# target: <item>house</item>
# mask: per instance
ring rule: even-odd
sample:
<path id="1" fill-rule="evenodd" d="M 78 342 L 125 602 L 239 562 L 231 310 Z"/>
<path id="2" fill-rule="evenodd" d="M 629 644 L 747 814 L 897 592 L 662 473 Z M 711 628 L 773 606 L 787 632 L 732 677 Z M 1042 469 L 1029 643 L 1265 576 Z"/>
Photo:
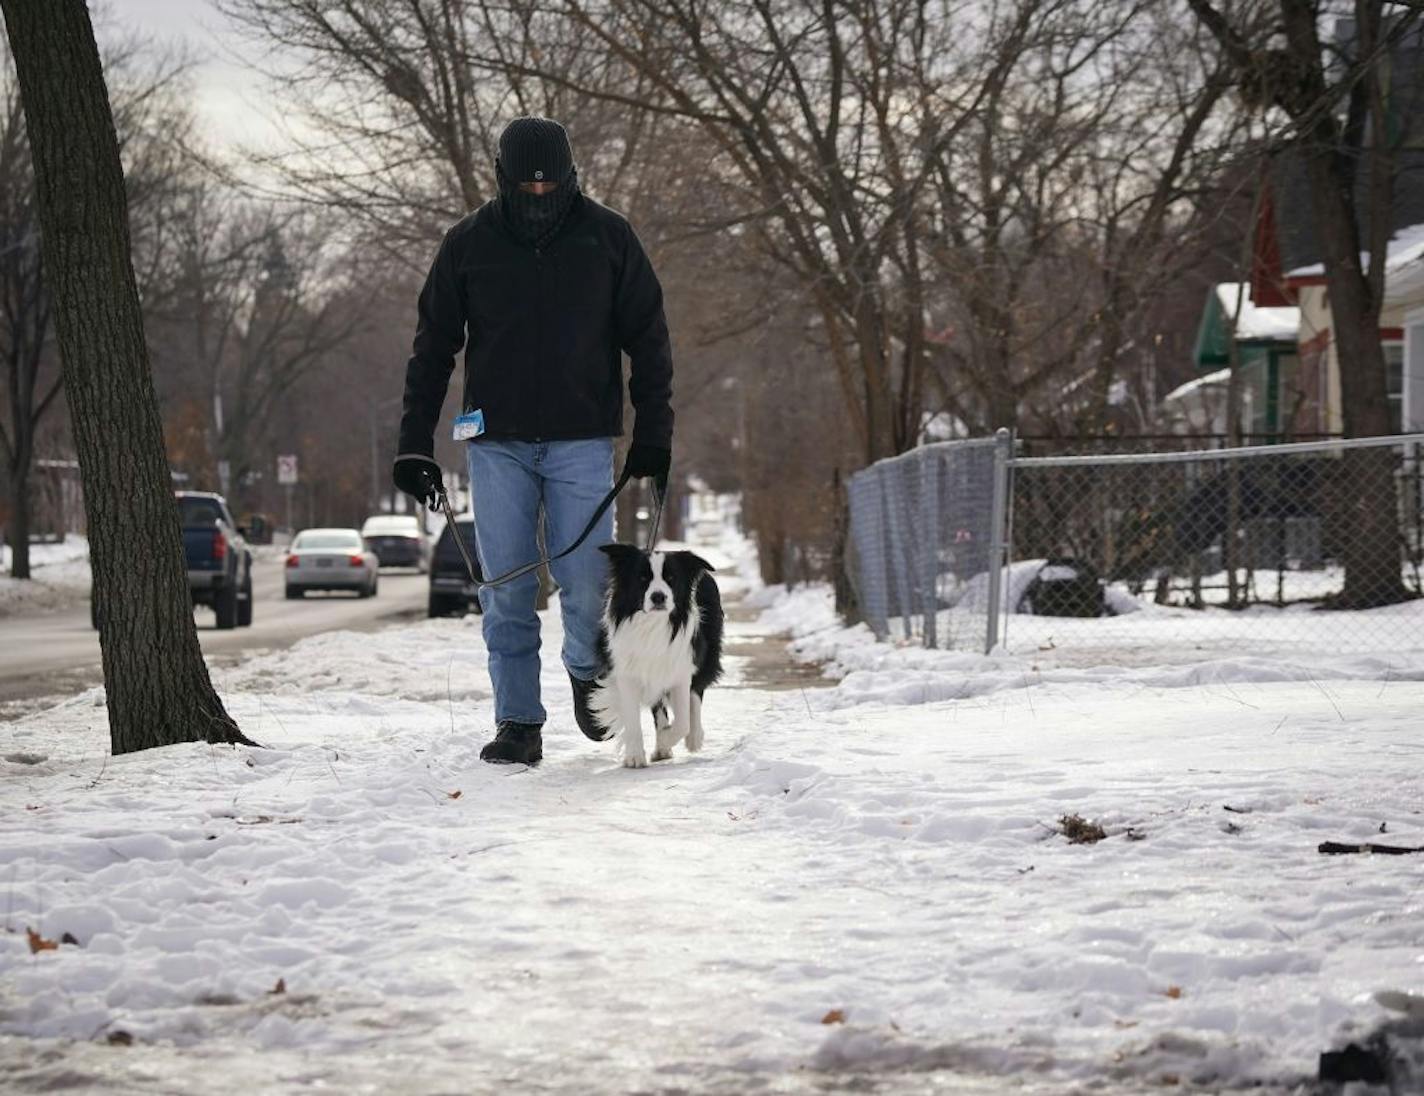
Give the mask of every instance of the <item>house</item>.
<path id="1" fill-rule="evenodd" d="M 1397 359 L 1391 359 L 1390 391 L 1398 390 L 1399 429 L 1404 432 L 1424 432 L 1424 224 L 1411 230 L 1412 244 L 1398 248 L 1391 254 L 1380 324 L 1392 333 L 1398 331 L 1400 338 Z M 1388 355 L 1391 350 L 1391 343 L 1384 344 Z M 1397 370 L 1392 363 L 1397 360 Z"/>
<path id="2" fill-rule="evenodd" d="M 1385 356 L 1392 431 L 1398 432 L 1424 431 L 1424 223 L 1398 229 L 1388 244 L 1385 268 L 1386 289 L 1380 320 L 1380 333 Z M 1343 430 L 1340 387 L 1340 364 L 1335 340 L 1331 336 L 1332 323 L 1323 264 L 1317 263 L 1287 271 L 1283 280 L 1289 294 L 1299 302 L 1301 318 L 1299 375 L 1302 423 L 1297 428 L 1305 433 L 1340 434 Z M 1404 368 L 1410 349 L 1412 343 L 1413 368 Z M 1361 255 L 1362 263 L 1368 263 L 1368 255 Z"/>
<path id="3" fill-rule="evenodd" d="M 1306 167 L 1298 149 L 1288 148 L 1274 156 L 1262 180 L 1252 238 L 1248 319 L 1252 312 L 1297 307 L 1299 325 L 1295 361 L 1287 351 L 1242 346 L 1242 365 L 1252 372 L 1245 385 L 1253 404 L 1246 418 L 1249 434 L 1266 425 L 1265 433 L 1300 438 L 1344 433 L 1340 371 L 1318 232 Z M 1424 431 L 1424 120 L 1424 26 L 1415 26 L 1395 42 L 1384 61 L 1387 71 L 1385 111 L 1395 178 L 1390 208 L 1376 212 L 1386 218 L 1391 234 L 1386 261 L 1386 287 L 1379 327 L 1386 360 L 1392 430 Z M 1206 337 L 1211 316 L 1205 314 L 1198 342 L 1198 369 L 1217 369 L 1226 364 Z M 1332 32 L 1336 47 L 1346 53 L 1354 46 L 1356 27 L 1350 19 L 1338 19 Z M 1370 172 L 1360 170 L 1355 181 L 1356 208 L 1362 212 L 1370 205 Z M 1208 312 L 1219 304 L 1208 301 Z"/>
<path id="4" fill-rule="evenodd" d="M 1291 416 L 1296 404 L 1298 349 L 1301 309 L 1287 305 L 1261 306 L 1254 300 L 1250 284 L 1231 282 L 1210 287 L 1198 327 L 1194 348 L 1194 361 L 1197 368 L 1214 370 L 1169 392 L 1160 403 L 1168 429 L 1177 434 L 1227 435 L 1227 402 L 1233 339 L 1240 373 L 1241 427 L 1248 440 L 1278 439 L 1284 434 L 1296 432 Z"/>

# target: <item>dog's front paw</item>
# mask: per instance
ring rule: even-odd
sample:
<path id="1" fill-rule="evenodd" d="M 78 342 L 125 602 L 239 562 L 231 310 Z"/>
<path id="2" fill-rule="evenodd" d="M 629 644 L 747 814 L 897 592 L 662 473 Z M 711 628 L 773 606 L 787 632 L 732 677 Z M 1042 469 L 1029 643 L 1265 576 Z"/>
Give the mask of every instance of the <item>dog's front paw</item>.
<path id="1" fill-rule="evenodd" d="M 640 752 L 635 754 L 631 753 L 625 755 L 622 762 L 623 767 L 630 768 L 642 768 L 647 767 L 648 763 L 647 757 L 644 753 Z"/>
<path id="2" fill-rule="evenodd" d="M 665 747 L 658 745 L 650 756 L 651 762 L 658 762 L 671 759 L 672 755 L 671 747 Z"/>

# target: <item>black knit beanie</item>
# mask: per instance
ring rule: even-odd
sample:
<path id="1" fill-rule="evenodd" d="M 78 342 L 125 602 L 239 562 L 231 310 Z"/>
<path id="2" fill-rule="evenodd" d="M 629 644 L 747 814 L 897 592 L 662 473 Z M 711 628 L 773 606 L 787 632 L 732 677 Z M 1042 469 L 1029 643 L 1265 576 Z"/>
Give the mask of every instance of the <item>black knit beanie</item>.
<path id="1" fill-rule="evenodd" d="M 527 116 L 513 120 L 500 135 L 496 170 L 504 217 L 512 229 L 529 243 L 541 245 L 555 234 L 566 218 L 579 192 L 571 145 L 566 129 L 557 122 L 543 117 Z M 522 182 L 553 182 L 559 184 L 554 191 L 541 195 L 530 194 L 518 189 Z"/>

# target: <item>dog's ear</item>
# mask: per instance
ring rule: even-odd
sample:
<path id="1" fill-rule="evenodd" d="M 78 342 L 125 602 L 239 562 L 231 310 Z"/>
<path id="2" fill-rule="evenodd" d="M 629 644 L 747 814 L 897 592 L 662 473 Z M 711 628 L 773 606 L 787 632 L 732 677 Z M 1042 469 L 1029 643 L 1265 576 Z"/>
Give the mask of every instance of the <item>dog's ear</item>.
<path id="1" fill-rule="evenodd" d="M 641 550 L 633 545 L 621 543 L 610 543 L 600 546 L 599 550 L 605 553 L 615 563 L 620 563 L 641 555 Z"/>
<path id="2" fill-rule="evenodd" d="M 690 551 L 685 550 L 677 553 L 685 559 L 690 568 L 694 571 L 700 571 L 710 573 L 715 573 L 715 568 L 703 558 Z"/>

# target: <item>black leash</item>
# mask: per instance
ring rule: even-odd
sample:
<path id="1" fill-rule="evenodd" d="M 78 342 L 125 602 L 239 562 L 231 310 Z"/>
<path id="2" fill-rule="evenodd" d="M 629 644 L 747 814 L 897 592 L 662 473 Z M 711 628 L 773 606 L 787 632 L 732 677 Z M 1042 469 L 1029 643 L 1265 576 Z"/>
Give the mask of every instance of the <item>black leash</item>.
<path id="1" fill-rule="evenodd" d="M 440 490 L 438 498 L 452 536 L 455 540 L 465 564 L 471 581 L 478 588 L 490 588 L 505 584 L 571 554 L 584 543 L 608 509 L 633 477 L 626 467 L 618 480 L 602 500 L 582 531 L 573 543 L 558 553 L 527 563 L 494 578 L 481 580 L 477 575 L 477 569 L 464 538 L 460 535 L 448 497 L 444 490 Z M 655 478 L 653 490 L 655 505 L 653 520 L 649 530 L 648 551 L 655 544 L 661 520 L 666 487 Z"/>

